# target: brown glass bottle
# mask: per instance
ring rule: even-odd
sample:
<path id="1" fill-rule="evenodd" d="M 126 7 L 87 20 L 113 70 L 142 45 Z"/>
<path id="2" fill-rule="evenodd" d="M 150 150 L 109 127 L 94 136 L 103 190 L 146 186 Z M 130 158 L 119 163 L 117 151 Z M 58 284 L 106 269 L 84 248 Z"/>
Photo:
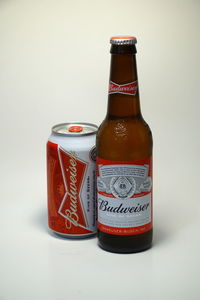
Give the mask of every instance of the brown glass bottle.
<path id="1" fill-rule="evenodd" d="M 140 106 L 139 93 L 137 81 L 136 55 L 136 49 L 135 44 L 137 40 L 133 37 L 113 37 L 111 40 L 111 58 L 110 79 L 107 114 L 99 129 L 97 136 L 97 175 L 98 197 L 98 242 L 100 247 L 108 251 L 122 253 L 139 252 L 150 248 L 152 241 L 152 151 L 152 135 L 149 127 L 142 117 Z M 148 174 L 144 175 L 147 169 L 150 170 Z M 133 226 L 129 223 L 133 221 Z M 126 227 L 124 222 L 128 222 Z"/>

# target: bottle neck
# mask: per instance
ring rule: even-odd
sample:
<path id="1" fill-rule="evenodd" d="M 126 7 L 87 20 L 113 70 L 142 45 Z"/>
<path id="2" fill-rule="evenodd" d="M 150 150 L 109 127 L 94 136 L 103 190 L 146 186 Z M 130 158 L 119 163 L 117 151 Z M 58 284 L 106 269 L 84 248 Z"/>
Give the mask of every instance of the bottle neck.
<path id="1" fill-rule="evenodd" d="M 137 75 L 136 58 L 135 54 L 123 54 L 112 54 L 111 57 L 110 80 L 109 89 L 108 103 L 107 116 L 108 119 L 122 118 L 133 117 L 141 117 L 140 104 L 138 86 L 137 79 L 138 81 Z"/>

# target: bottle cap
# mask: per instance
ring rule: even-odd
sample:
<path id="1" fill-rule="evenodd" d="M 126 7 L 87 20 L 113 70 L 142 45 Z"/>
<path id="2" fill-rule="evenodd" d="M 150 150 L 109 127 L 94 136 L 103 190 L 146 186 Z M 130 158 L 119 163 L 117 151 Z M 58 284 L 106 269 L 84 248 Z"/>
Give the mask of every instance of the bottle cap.
<path id="1" fill-rule="evenodd" d="M 112 38 L 111 36 L 110 42 L 111 44 L 118 45 L 132 45 L 137 43 L 137 41 L 136 37 L 132 36 L 113 36 Z"/>

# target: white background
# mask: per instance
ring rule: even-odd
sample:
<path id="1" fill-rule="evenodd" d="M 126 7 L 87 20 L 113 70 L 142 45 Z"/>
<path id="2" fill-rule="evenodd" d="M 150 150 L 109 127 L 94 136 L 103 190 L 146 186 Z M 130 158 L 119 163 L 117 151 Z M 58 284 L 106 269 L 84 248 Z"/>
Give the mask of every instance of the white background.
<path id="1" fill-rule="evenodd" d="M 116 1 L 20 0 L 0 0 L 0 112 L 1 144 L 0 148 L 1 170 L 0 224 L 1 230 L 0 255 L 0 300 L 89 299 L 163 299 L 199 299 L 200 237 L 199 160 L 200 145 L 199 128 L 200 95 L 199 91 L 200 43 L 199 37 L 200 19 L 200 1 L 196 0 L 155 1 L 133 0 Z M 137 254 L 121 255 L 104 252 L 98 248 L 96 239 L 73 241 L 56 239 L 47 232 L 45 144 L 53 124 L 62 122 L 82 121 L 100 124 L 106 112 L 110 57 L 109 50 L 109 37 L 117 34 L 131 34 L 137 36 L 137 59 L 142 112 L 153 132 L 154 142 L 154 246 L 149 251 Z"/>

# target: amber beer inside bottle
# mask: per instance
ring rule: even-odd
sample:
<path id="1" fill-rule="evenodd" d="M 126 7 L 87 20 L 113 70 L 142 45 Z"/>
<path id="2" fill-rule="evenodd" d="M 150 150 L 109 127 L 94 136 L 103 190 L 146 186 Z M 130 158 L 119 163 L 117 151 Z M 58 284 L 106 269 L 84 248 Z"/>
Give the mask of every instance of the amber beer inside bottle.
<path id="1" fill-rule="evenodd" d="M 145 161 L 145 159 L 152 157 L 152 135 L 149 127 L 142 117 L 140 108 L 140 104 L 136 63 L 136 49 L 135 44 L 137 40 L 133 37 L 113 37 L 111 40 L 111 52 L 110 84 L 114 84 L 114 89 L 109 90 L 107 115 L 100 127 L 97 135 L 97 168 L 101 166 L 101 161 L 98 163 L 98 159 L 114 162 L 122 162 L 126 163 L 130 162 Z M 100 247 L 108 251 L 122 253 L 127 253 L 143 251 L 151 247 L 152 239 L 152 195 L 150 212 L 151 226 L 144 232 L 130 234 L 114 234 L 104 230 L 98 225 L 98 242 Z M 126 93 L 126 89 L 120 89 L 115 85 L 126 87 L 126 83 L 133 83 L 137 85 L 136 91 L 132 93 Z M 98 197 L 98 213 L 102 197 Z M 139 197 L 136 205 L 140 206 Z M 122 183 L 120 188 L 124 188 Z M 125 203 L 125 199 L 121 202 Z M 109 211 L 107 217 L 109 219 Z M 116 208 L 115 211 L 120 210 Z"/>

